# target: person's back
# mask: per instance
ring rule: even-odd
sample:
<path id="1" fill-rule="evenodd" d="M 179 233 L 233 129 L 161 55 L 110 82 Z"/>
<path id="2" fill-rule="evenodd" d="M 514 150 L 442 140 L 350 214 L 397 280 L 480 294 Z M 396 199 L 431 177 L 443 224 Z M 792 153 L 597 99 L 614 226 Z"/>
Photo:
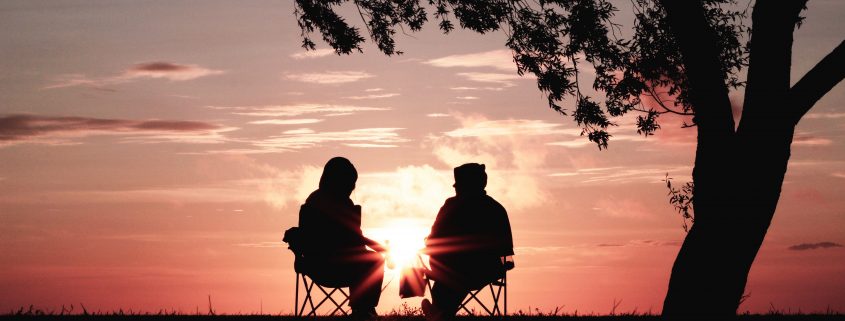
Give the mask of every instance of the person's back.
<path id="1" fill-rule="evenodd" d="M 483 193 L 460 194 L 447 200 L 440 212 L 429 236 L 430 253 L 433 264 L 432 268 L 447 271 L 459 276 L 460 280 L 455 280 L 472 289 L 487 283 L 501 272 L 499 268 L 501 256 L 512 255 L 512 241 L 509 221 L 504 207 L 491 197 Z M 445 273 L 434 273 L 442 275 Z"/>
<path id="2" fill-rule="evenodd" d="M 309 235 L 307 255 L 313 257 L 321 258 L 326 257 L 333 257 L 347 253 L 357 253 L 364 250 L 363 236 L 360 228 L 361 220 L 361 207 L 353 204 L 351 199 L 329 193 L 319 189 L 311 193 L 301 208 L 299 216 L 299 227 L 306 231 Z"/>
<path id="3" fill-rule="evenodd" d="M 426 252 L 430 255 L 431 277 L 435 282 L 432 292 L 436 315 L 455 315 L 457 308 L 470 289 L 478 288 L 498 278 L 506 271 L 500 257 L 513 255 L 513 243 L 509 220 L 506 211 L 502 205 L 486 194 L 485 190 L 487 178 L 484 165 L 472 163 L 460 166 L 454 169 L 456 196 L 447 199 L 437 216 L 426 242 Z M 424 310 L 432 310 L 431 304 L 425 299 L 423 305 Z"/>
<path id="4" fill-rule="evenodd" d="M 350 161 L 341 157 L 335 157 L 327 162 L 320 180 L 319 188 L 310 195 L 300 209 L 299 218 L 299 226 L 306 243 L 303 247 L 304 272 L 319 284 L 337 287 L 350 287 L 349 304 L 356 319 L 370 319 L 376 315 L 375 308 L 379 300 L 383 278 L 383 270 L 384 260 L 379 253 L 367 250 L 366 245 L 379 251 L 385 251 L 381 245 L 363 236 L 361 229 L 361 207 L 355 204 L 349 198 L 357 180 L 357 172 Z"/>

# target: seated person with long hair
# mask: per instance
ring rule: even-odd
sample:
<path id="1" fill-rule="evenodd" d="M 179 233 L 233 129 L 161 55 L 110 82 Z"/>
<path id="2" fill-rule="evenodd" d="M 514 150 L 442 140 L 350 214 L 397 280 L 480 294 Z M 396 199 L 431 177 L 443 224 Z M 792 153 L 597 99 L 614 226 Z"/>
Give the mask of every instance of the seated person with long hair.
<path id="1" fill-rule="evenodd" d="M 429 277 L 435 281 L 431 292 L 433 303 L 423 299 L 422 308 L 427 320 L 440 320 L 453 317 L 470 290 L 478 289 L 502 277 L 507 268 L 502 261 L 502 257 L 513 255 L 513 240 L 507 212 L 501 204 L 486 194 L 487 175 L 483 164 L 469 163 L 455 168 L 454 172 L 456 196 L 449 198 L 441 208 L 426 240 L 426 253 L 430 255 L 430 263 L 431 269 Z"/>
<path id="2" fill-rule="evenodd" d="M 380 253 L 368 250 L 367 246 L 380 252 L 385 252 L 384 246 L 362 235 L 361 227 L 361 207 L 353 203 L 350 197 L 357 180 L 357 170 L 347 158 L 335 157 L 326 162 L 319 184 L 319 188 L 310 194 L 299 212 L 299 227 L 306 242 L 303 250 L 304 272 L 320 285 L 339 287 L 350 287 L 350 304 L 353 319 L 360 320 L 372 319 L 377 315 L 375 309 L 378 303 L 384 275 L 384 259 Z"/>

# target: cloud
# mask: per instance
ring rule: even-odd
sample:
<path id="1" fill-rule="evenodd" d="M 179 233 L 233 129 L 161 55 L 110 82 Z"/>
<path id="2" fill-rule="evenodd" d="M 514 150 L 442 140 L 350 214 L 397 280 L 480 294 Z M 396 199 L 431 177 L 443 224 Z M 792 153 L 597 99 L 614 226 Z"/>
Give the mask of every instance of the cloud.
<path id="1" fill-rule="evenodd" d="M 805 119 L 834 119 L 845 118 L 845 112 L 811 112 L 802 117 Z"/>
<path id="2" fill-rule="evenodd" d="M 399 135 L 398 131 L 404 128 L 366 128 L 343 131 L 318 132 L 307 128 L 284 131 L 282 135 L 276 136 L 261 140 L 255 141 L 251 144 L 265 151 L 281 152 L 312 148 L 321 146 L 330 143 L 341 143 L 350 147 L 372 148 L 377 146 L 383 148 L 398 147 L 398 143 L 408 142 L 410 140 L 404 138 Z"/>
<path id="3" fill-rule="evenodd" d="M 425 61 L 422 63 L 437 67 L 486 67 L 509 71 L 516 71 L 516 66 L 513 60 L 513 56 L 509 50 L 494 50 L 490 51 L 466 54 L 452 55 Z"/>
<path id="4" fill-rule="evenodd" d="M 275 241 L 263 241 L 265 242 L 247 243 L 238 243 L 233 245 L 236 246 L 241 247 L 256 248 L 287 248 L 287 245 L 281 242 Z"/>
<path id="5" fill-rule="evenodd" d="M 551 177 L 558 177 L 579 180 L 580 183 L 585 183 L 606 184 L 611 183 L 618 184 L 638 182 L 651 183 L 657 183 L 662 181 L 668 172 L 671 177 L 682 178 L 688 176 L 692 168 L 684 165 L 666 165 L 664 166 L 612 167 L 581 168 L 574 171 L 566 172 L 557 172 L 548 175 Z"/>
<path id="6" fill-rule="evenodd" d="M 138 63 L 126 69 L 123 73 L 114 76 L 102 77 L 90 77 L 84 74 L 71 74 L 59 75 L 53 80 L 53 84 L 48 85 L 43 88 L 47 89 L 51 89 L 81 86 L 86 86 L 99 89 L 104 89 L 109 90 L 105 86 L 113 85 L 131 82 L 140 79 L 148 78 L 157 79 L 166 79 L 172 81 L 186 81 L 212 75 L 224 74 L 224 71 L 211 69 L 192 64 L 180 64 L 168 62 L 159 61 L 155 62 Z"/>
<path id="7" fill-rule="evenodd" d="M 389 171 L 373 172 L 361 172 L 354 192 L 351 197 L 356 204 L 362 204 L 366 213 L 365 222 L 377 222 L 389 219 L 416 218 L 431 222 L 446 198 L 453 195 L 451 176 L 451 171 L 437 170 L 427 164 L 420 166 L 402 166 Z M 257 171 L 260 178 L 255 181 L 258 185 L 267 203 L 278 208 L 284 208 L 301 204 L 313 190 L 317 188 L 322 171 L 321 166 L 305 166 L 295 169 L 283 170 L 267 165 L 257 164 L 252 160 L 244 160 L 249 166 Z"/>
<path id="8" fill-rule="evenodd" d="M 464 100 L 476 100 L 480 99 L 479 97 L 475 96 L 459 96 L 454 98 Z"/>
<path id="9" fill-rule="evenodd" d="M 515 86 L 514 80 L 525 79 L 516 74 L 492 73 L 470 72 L 457 73 L 457 75 L 465 78 L 468 80 L 477 82 L 492 83 L 498 84 L 505 87 L 511 87 Z"/>
<path id="10" fill-rule="evenodd" d="M 345 145 L 350 147 L 367 148 L 392 148 L 399 147 L 398 145 L 384 144 L 359 143 L 347 143 L 343 145 Z"/>
<path id="11" fill-rule="evenodd" d="M 280 105 L 258 106 L 208 106 L 207 108 L 222 110 L 230 110 L 233 114 L 251 116 L 276 117 L 292 117 L 311 114 L 323 114 L 326 116 L 337 116 L 354 114 L 358 112 L 375 111 L 383 111 L 390 110 L 390 108 L 347 105 L 317 104 L 298 104 L 296 105 Z"/>
<path id="12" fill-rule="evenodd" d="M 833 140 L 825 138 L 817 137 L 809 133 L 803 132 L 797 132 L 793 139 L 793 146 L 799 146 L 812 147 L 827 146 L 833 144 Z"/>
<path id="13" fill-rule="evenodd" d="M 461 125 L 461 127 L 433 136 L 429 140 L 435 155 L 440 160 L 451 167 L 470 162 L 482 163 L 486 164 L 489 178 L 488 192 L 510 208 L 516 209 L 525 208 L 542 204 L 549 196 L 546 188 L 542 187 L 537 173 L 545 170 L 545 160 L 548 149 L 543 143 L 550 138 L 569 131 L 558 124 L 547 123 L 539 120 L 490 120 L 482 116 L 472 116 L 454 115 Z"/>
<path id="14" fill-rule="evenodd" d="M 580 135 L 580 129 L 564 129 L 562 125 L 539 120 L 512 119 L 504 120 L 489 120 L 484 117 L 467 117 L 459 115 L 457 116 L 462 123 L 462 127 L 444 133 L 446 136 L 458 138 L 465 137 L 479 137 L 512 136 L 565 135 L 576 136 Z"/>
<path id="15" fill-rule="evenodd" d="M 459 86 L 457 87 L 452 87 L 448 88 L 451 90 L 460 91 L 469 91 L 482 90 L 499 91 L 503 90 L 503 88 L 497 87 L 473 87 L 463 86 Z"/>
<path id="16" fill-rule="evenodd" d="M 322 84 L 339 84 L 359 81 L 365 79 L 374 77 L 374 75 L 361 71 L 327 71 L 329 72 L 315 73 L 287 74 L 286 73 L 285 78 L 291 80 L 309 83 Z"/>
<path id="17" fill-rule="evenodd" d="M 349 96 L 343 98 L 358 100 L 367 99 L 375 99 L 388 98 L 398 96 L 401 94 L 397 93 L 385 93 L 383 94 L 373 94 L 354 96 Z"/>
<path id="18" fill-rule="evenodd" d="M 222 140 L 221 132 L 234 130 L 234 128 L 226 128 L 208 123 L 195 121 L 137 120 L 90 118 L 86 117 L 54 116 L 44 116 L 21 114 L 16 114 L 0 117 L 0 144 L 4 145 L 21 142 L 32 142 L 54 144 L 65 144 L 72 143 L 69 138 L 103 134 L 121 134 L 133 136 L 125 139 L 134 142 L 218 142 Z"/>
<path id="19" fill-rule="evenodd" d="M 594 245 L 597 247 L 641 247 L 664 246 L 680 246 L 682 243 L 682 241 L 669 241 L 647 240 L 631 240 L 625 243 L 601 243 Z"/>
<path id="20" fill-rule="evenodd" d="M 844 247 L 841 244 L 832 242 L 819 242 L 817 243 L 804 243 L 791 246 L 787 249 L 797 251 L 799 251 L 822 249 L 840 247 Z"/>
<path id="21" fill-rule="evenodd" d="M 322 167 L 310 166 L 303 166 L 295 169 L 283 170 L 277 168 L 269 165 L 257 164 L 253 160 L 244 160 L 248 164 L 246 165 L 258 171 L 257 177 L 258 188 L 263 197 L 264 201 L 276 208 L 285 208 L 292 204 L 301 204 L 313 190 L 317 188 L 322 171 Z"/>
<path id="22" fill-rule="evenodd" d="M 255 124 L 276 125 L 297 125 L 318 123 L 324 121 L 321 119 L 306 118 L 304 119 L 270 119 L 255 121 L 250 122 L 250 124 Z"/>
<path id="23" fill-rule="evenodd" d="M 643 202 L 635 199 L 619 199 L 605 198 L 598 201 L 593 209 L 598 215 L 614 218 L 633 219 L 637 220 L 650 219 L 654 219 L 653 210 L 648 208 Z"/>
<path id="24" fill-rule="evenodd" d="M 420 166 L 402 166 L 390 171 L 365 173 L 360 176 L 353 198 L 358 204 L 363 204 L 368 215 L 372 215 L 375 221 L 382 219 L 422 218 L 427 222 L 432 222 L 445 199 L 453 195 L 451 170 L 438 170 L 429 165 Z"/>
<path id="25" fill-rule="evenodd" d="M 335 50 L 331 49 L 327 49 L 323 48 L 324 49 L 308 50 L 303 52 L 299 52 L 288 55 L 292 58 L 298 60 L 307 59 L 320 58 L 336 54 Z"/>
<path id="26" fill-rule="evenodd" d="M 365 89 L 365 92 L 377 92 L 385 90 L 382 88 L 368 88 L 370 89 Z"/>
<path id="27" fill-rule="evenodd" d="M 435 118 L 445 117 L 449 117 L 451 115 L 444 113 L 430 113 L 425 116 Z"/>
<path id="28" fill-rule="evenodd" d="M 130 79 L 139 78 L 164 78 L 173 81 L 181 81 L 190 80 L 206 76 L 220 74 L 224 71 L 209 69 L 195 65 L 183 65 L 166 62 L 150 62 L 137 64 L 125 71 L 124 76 Z"/>

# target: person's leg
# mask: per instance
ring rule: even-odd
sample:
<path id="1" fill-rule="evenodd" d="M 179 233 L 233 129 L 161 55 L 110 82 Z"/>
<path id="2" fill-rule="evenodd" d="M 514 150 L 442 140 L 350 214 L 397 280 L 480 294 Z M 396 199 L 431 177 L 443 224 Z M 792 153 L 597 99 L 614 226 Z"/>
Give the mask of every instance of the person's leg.
<path id="1" fill-rule="evenodd" d="M 431 290 L 433 302 L 432 304 L 436 307 L 441 316 L 445 318 L 450 318 L 456 315 L 461 304 L 468 293 L 467 291 L 450 286 L 443 282 L 435 282 L 435 283 Z"/>
<path id="2" fill-rule="evenodd" d="M 375 308 L 379 301 L 384 275 L 384 259 L 379 253 L 368 251 L 356 257 L 351 267 L 352 281 L 350 288 L 350 306 L 355 314 L 356 311 L 364 311 L 368 313 L 375 313 Z"/>

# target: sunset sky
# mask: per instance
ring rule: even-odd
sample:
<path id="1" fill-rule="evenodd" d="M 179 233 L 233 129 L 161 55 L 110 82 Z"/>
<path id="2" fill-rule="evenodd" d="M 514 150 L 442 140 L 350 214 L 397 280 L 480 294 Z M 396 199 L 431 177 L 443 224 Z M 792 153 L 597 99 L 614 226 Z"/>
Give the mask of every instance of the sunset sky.
<path id="1" fill-rule="evenodd" d="M 682 219 L 668 203 L 664 179 L 667 174 L 679 184 L 689 180 L 694 153 L 695 130 L 680 128 L 684 119 L 663 117 L 661 130 L 648 139 L 636 134 L 633 116 L 618 120 L 608 149 L 600 151 L 582 136 L 574 121 L 549 109 L 533 78 L 518 76 L 501 32 L 483 35 L 458 30 L 444 37 L 430 21 L 423 32 L 397 36 L 400 56 L 386 57 L 368 43 L 362 54 L 338 57 L 322 42 L 316 51 L 303 51 L 291 1 L 4 1 L 0 2 L 0 314 L 32 304 L 47 309 L 82 303 L 89 310 L 206 311 L 210 295 L 217 313 L 291 313 L 294 291 L 293 255 L 281 241 L 283 231 L 296 224 L 299 205 L 316 188 L 322 166 L 333 156 L 346 156 L 357 166 L 360 178 L 351 199 L 362 206 L 364 233 L 380 241 L 413 242 L 426 234 L 443 200 L 453 195 L 451 168 L 467 162 L 486 163 L 489 177 L 488 193 L 507 208 L 514 233 L 516 269 L 509 274 L 509 312 L 530 309 L 609 313 L 614 301 L 622 300 L 616 311 L 660 312 L 672 263 L 685 234 Z M 804 312 L 845 309 L 845 88 L 841 84 L 828 93 L 799 124 L 777 213 L 750 275 L 742 311 L 765 312 L 772 308 Z M 811 0 L 803 26 L 794 34 L 793 83 L 843 39 L 845 1 Z M 395 278 L 382 297 L 378 310 L 384 314 L 404 302 L 417 307 L 419 300 L 399 300 Z M 629 1 L 617 1 L 620 21 L 630 27 Z M 738 176 L 731 184 L 756 185 Z M 731 100 L 742 102 L 742 92 L 735 92 Z"/>

